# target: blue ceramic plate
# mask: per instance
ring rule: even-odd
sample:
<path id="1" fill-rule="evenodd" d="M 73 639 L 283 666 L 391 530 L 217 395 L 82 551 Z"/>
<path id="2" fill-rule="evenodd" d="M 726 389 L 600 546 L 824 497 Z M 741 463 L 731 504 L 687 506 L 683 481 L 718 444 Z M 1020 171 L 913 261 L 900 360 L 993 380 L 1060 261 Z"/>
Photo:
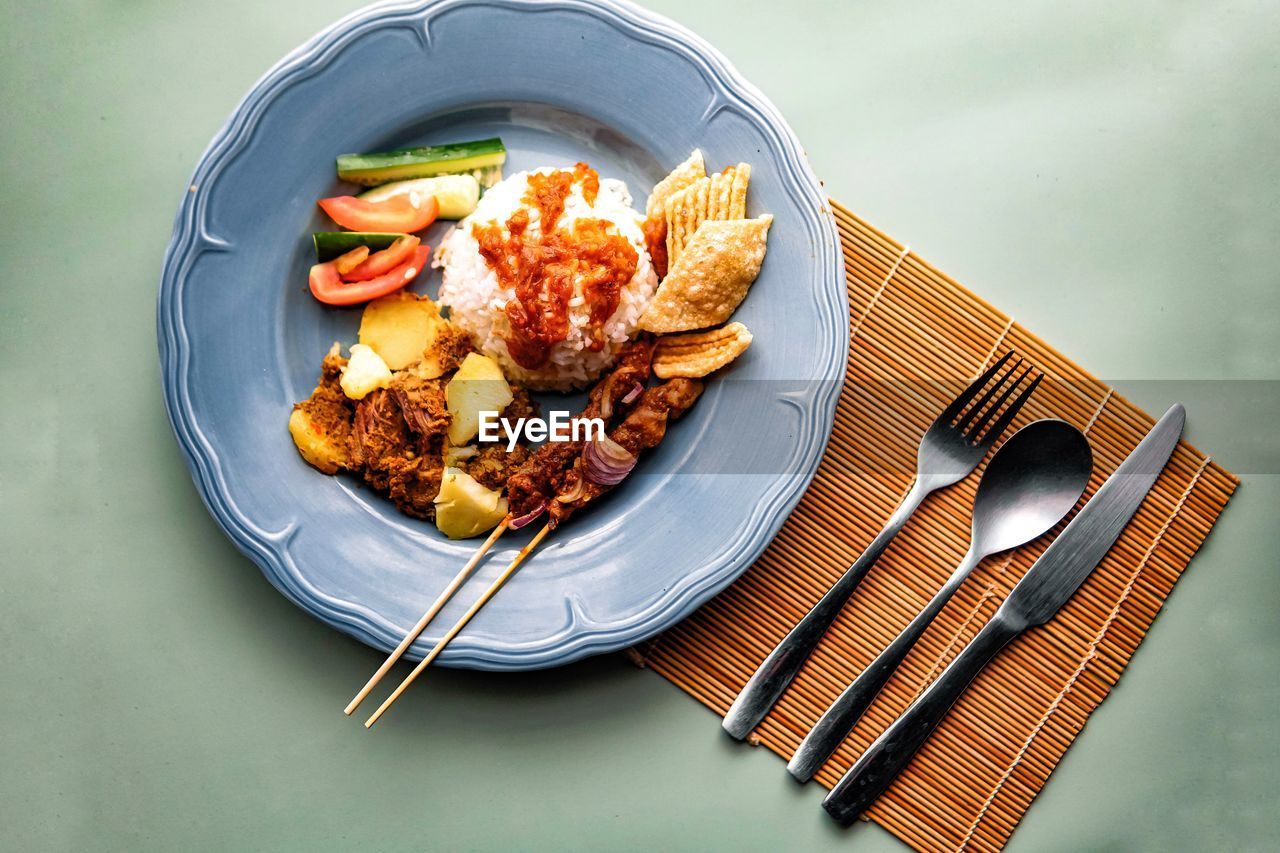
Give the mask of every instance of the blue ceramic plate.
<path id="1" fill-rule="evenodd" d="M 342 190 L 332 171 L 336 154 L 499 135 L 510 151 L 506 171 L 587 160 L 603 175 L 627 180 L 639 205 L 653 183 L 698 146 L 712 168 L 751 162 L 750 212 L 775 215 L 764 270 L 736 317 L 755 333 L 755 343 L 616 493 L 556 532 L 439 659 L 444 665 L 489 669 L 536 669 L 631 645 L 672 625 L 743 572 L 771 540 L 811 479 L 829 434 L 847 349 L 847 314 L 840 254 L 829 209 L 795 137 L 768 101 L 704 41 L 673 23 L 630 5 L 578 0 L 444 0 L 371 6 L 337 23 L 285 58 L 256 84 L 203 155 L 180 207 L 158 297 L 158 335 L 167 408 L 198 488 L 217 521 L 281 592 L 319 619 L 379 649 L 391 649 L 470 555 L 477 542 L 449 542 L 429 524 L 407 518 L 351 477 L 325 477 L 302 463 L 285 428 L 291 404 L 310 394 L 322 355 L 333 340 L 354 342 L 360 311 L 323 308 L 306 293 L 311 231 L 325 228 L 314 201 Z M 511 533 L 410 652 L 421 656 L 518 548 L 524 538 Z M 434 294 L 435 277 L 417 287 Z"/>

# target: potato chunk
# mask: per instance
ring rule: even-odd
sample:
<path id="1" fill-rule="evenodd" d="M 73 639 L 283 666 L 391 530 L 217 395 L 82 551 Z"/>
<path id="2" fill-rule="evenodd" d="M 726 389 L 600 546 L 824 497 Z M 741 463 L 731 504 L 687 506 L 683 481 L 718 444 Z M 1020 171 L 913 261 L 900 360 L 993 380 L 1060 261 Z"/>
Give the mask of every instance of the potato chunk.
<path id="1" fill-rule="evenodd" d="M 479 431 L 480 413 L 484 411 L 502 412 L 513 400 L 514 396 L 497 362 L 489 357 L 473 353 L 467 355 L 445 389 L 447 406 L 451 419 L 447 437 L 451 445 L 459 447 L 474 439 Z"/>
<path id="2" fill-rule="evenodd" d="M 356 344 L 351 347 L 349 360 L 343 371 L 340 383 L 342 390 L 347 397 L 354 400 L 360 400 L 376 389 L 385 388 L 391 383 L 392 373 L 382 358 L 370 347 L 360 344 Z"/>
<path id="3" fill-rule="evenodd" d="M 350 459 L 345 444 L 332 434 L 323 430 L 320 424 L 314 420 L 302 408 L 295 408 L 291 413 L 288 424 L 290 434 L 300 454 L 306 462 L 326 474 L 334 474 L 350 465 Z"/>
<path id="4" fill-rule="evenodd" d="M 438 307 L 431 299 L 402 290 L 370 302 L 363 312 L 359 333 L 359 342 L 375 350 L 391 370 L 399 370 L 419 360 L 433 343 L 444 321 L 440 316 Z"/>
<path id="5" fill-rule="evenodd" d="M 435 499 L 436 523 L 438 529 L 451 539 L 469 538 L 494 528 L 508 513 L 507 501 L 498 491 L 487 489 L 459 468 L 447 467 L 444 472 L 439 492 Z"/>

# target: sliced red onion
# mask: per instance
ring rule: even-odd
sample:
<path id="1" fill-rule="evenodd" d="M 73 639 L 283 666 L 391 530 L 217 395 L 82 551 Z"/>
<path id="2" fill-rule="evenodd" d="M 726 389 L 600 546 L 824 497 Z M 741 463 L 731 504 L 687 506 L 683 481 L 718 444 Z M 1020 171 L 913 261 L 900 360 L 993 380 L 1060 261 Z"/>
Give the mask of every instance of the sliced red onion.
<path id="1" fill-rule="evenodd" d="M 611 418 L 613 405 L 611 387 L 615 377 L 612 373 L 605 381 L 605 385 L 601 392 L 599 414 L 606 422 Z"/>
<path id="2" fill-rule="evenodd" d="M 517 530 L 527 525 L 539 517 L 546 511 L 547 507 L 546 502 L 540 502 L 533 510 L 519 517 L 512 519 L 508 526 L 511 530 Z"/>
<path id="3" fill-rule="evenodd" d="M 632 390 L 627 393 L 621 400 L 622 404 L 629 405 L 635 401 L 645 389 L 641 383 L 636 383 Z"/>
<path id="4" fill-rule="evenodd" d="M 584 451 L 583 458 L 587 478 L 598 485 L 612 486 L 621 482 L 635 466 L 637 460 L 636 456 L 608 437 L 603 437 L 587 445 Z"/>
<path id="5" fill-rule="evenodd" d="M 565 504 L 573 503 L 582 497 L 585 491 L 586 481 L 583 477 L 578 477 L 575 482 L 574 487 L 569 491 L 556 497 L 555 500 L 560 503 Z"/>

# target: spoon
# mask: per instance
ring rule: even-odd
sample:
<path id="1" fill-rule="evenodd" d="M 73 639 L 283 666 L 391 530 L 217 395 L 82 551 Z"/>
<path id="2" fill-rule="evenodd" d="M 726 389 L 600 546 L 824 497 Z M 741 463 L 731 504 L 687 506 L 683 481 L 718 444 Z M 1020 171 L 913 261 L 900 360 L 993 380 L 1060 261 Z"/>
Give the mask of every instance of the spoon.
<path id="1" fill-rule="evenodd" d="M 809 781 L 853 728 L 924 631 L 971 572 L 985 557 L 1026 544 L 1050 530 L 1074 507 L 1089 481 L 1093 459 L 1087 439 L 1077 428 L 1061 420 L 1045 419 L 1027 425 L 1007 439 L 988 463 L 977 490 L 972 517 L 971 544 L 965 556 L 939 592 L 911 622 L 855 680 L 831 706 L 798 747 L 788 766 L 788 772 L 800 782 Z"/>

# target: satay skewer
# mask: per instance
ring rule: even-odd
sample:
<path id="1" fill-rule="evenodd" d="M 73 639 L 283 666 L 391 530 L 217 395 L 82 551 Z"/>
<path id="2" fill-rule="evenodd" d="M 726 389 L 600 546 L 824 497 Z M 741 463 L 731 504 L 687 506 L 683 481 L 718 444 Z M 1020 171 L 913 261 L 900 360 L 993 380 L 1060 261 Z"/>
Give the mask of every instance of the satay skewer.
<path id="1" fill-rule="evenodd" d="M 651 336 L 643 334 L 621 350 L 615 369 L 589 392 L 587 405 L 577 417 L 581 419 L 601 418 L 607 423 L 627 414 L 649 378 L 656 340 Z M 555 494 L 553 480 L 575 463 L 585 447 L 585 441 L 546 442 L 508 479 L 507 488 L 512 515 L 519 519 L 535 513 L 540 506 L 544 511 Z"/>
<path id="2" fill-rule="evenodd" d="M 459 572 L 444 589 L 420 619 L 364 686 L 344 709 L 346 715 L 351 715 L 391 668 L 396 663 L 467 579 L 478 563 L 508 528 L 511 520 L 509 515 L 499 523 Z"/>
<path id="3" fill-rule="evenodd" d="M 664 438 L 669 421 L 682 416 L 701 394 L 702 382 L 686 379 L 672 379 L 663 385 L 648 390 L 633 410 L 614 431 L 614 437 L 623 439 L 629 451 L 638 456 L 640 452 L 656 447 Z M 393 703 L 438 656 L 476 614 L 499 590 L 554 527 L 591 501 L 612 489 L 613 485 L 590 484 L 579 492 L 580 496 L 570 502 L 553 504 L 548 523 L 524 546 L 508 566 L 469 609 L 363 725 L 370 729 Z M 570 470 L 575 477 L 582 476 L 575 464 Z"/>
<path id="4" fill-rule="evenodd" d="M 641 386 L 648 379 L 654 344 L 652 336 L 642 335 L 625 348 L 619 358 L 619 363 L 610 376 L 599 382 L 589 395 L 590 403 L 578 417 L 590 418 L 610 415 L 629 404 L 633 386 Z M 345 708 L 343 713 L 351 715 L 462 585 L 478 563 L 507 529 L 512 529 L 513 519 L 518 526 L 529 521 L 520 519 L 525 511 L 516 511 L 518 504 L 517 496 L 513 494 L 513 512 L 500 523 L 381 666 Z M 564 468 L 572 465 L 581 451 L 581 441 L 569 446 L 550 444 L 542 446 L 518 473 L 529 471 L 534 477 L 524 476 L 525 489 L 524 504 L 532 503 L 544 488 L 550 491 L 550 478 Z M 552 495 L 548 494 L 542 504 L 544 508 Z"/>
<path id="5" fill-rule="evenodd" d="M 546 525 L 524 546 L 508 566 L 486 590 L 481 596 L 441 639 L 431 651 L 387 698 L 364 724 L 366 729 L 371 728 L 386 711 L 413 682 L 426 667 L 430 665 L 457 635 L 517 570 L 521 564 L 551 530 L 550 525 Z"/>

